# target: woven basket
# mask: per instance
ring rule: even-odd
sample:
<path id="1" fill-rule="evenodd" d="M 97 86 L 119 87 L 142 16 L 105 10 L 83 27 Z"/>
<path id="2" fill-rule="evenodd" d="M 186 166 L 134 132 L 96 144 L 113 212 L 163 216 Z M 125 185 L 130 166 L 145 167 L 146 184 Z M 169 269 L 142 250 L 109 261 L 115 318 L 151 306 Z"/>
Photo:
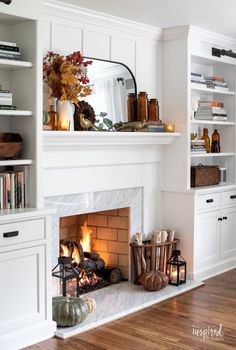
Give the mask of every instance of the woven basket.
<path id="1" fill-rule="evenodd" d="M 23 142 L 22 138 L 19 134 L 15 133 L 0 133 L 0 158 L 5 159 L 15 159 L 20 158 L 23 147 Z"/>

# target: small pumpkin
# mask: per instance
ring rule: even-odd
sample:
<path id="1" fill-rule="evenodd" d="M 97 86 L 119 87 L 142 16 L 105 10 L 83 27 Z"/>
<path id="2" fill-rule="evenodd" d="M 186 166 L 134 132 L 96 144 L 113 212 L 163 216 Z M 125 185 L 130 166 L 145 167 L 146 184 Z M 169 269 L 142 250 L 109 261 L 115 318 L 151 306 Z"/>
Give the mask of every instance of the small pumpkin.
<path id="1" fill-rule="evenodd" d="M 96 305 L 96 303 L 94 299 L 90 298 L 89 298 L 86 296 L 82 296 L 81 298 L 83 299 L 86 304 L 88 308 L 88 312 L 90 313 L 95 309 Z"/>
<path id="2" fill-rule="evenodd" d="M 83 322 L 87 317 L 88 315 L 88 307 L 84 300 L 80 298 L 64 297 L 54 297 L 53 300 L 52 307 L 53 315 L 53 319 L 57 324 L 60 327 L 70 327 Z"/>
<path id="3" fill-rule="evenodd" d="M 168 277 L 162 272 L 158 270 L 159 271 L 150 271 L 142 273 L 143 274 L 139 277 L 139 281 L 143 286 L 144 288 L 150 291 L 157 291 L 161 289 L 166 287 L 168 283 Z"/>

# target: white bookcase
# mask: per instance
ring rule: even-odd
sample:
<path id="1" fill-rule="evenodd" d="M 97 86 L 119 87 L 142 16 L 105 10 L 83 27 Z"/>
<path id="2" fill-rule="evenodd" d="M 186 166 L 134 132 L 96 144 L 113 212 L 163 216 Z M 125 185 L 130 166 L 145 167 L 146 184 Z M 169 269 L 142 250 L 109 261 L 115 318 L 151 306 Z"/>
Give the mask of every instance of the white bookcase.
<path id="1" fill-rule="evenodd" d="M 176 131 L 181 133 L 180 138 L 165 151 L 164 161 L 163 192 L 163 226 L 175 228 L 180 239 L 180 246 L 183 256 L 187 259 L 188 273 L 189 278 L 203 279 L 236 266 L 236 242 L 233 225 L 236 220 L 236 172 L 235 151 L 236 147 L 235 124 L 236 59 L 223 56 L 219 58 L 212 56 L 212 47 L 229 50 L 236 52 L 236 41 L 230 38 L 189 26 L 173 28 L 164 30 L 163 55 L 163 115 L 167 121 L 175 124 Z M 198 165 L 199 163 L 207 165 L 218 165 L 227 169 L 227 183 L 201 188 L 191 188 L 191 165 Z M 193 118 L 191 102 L 192 96 L 198 96 L 202 100 L 214 100 L 223 102 L 227 111 L 228 117 L 227 122 L 200 121 Z M 193 154 L 190 149 L 191 133 L 198 133 L 198 137 L 202 136 L 203 127 L 208 128 L 210 139 L 214 129 L 218 130 L 221 140 L 221 153 L 213 153 Z M 202 74 L 206 76 L 223 76 L 230 87 L 228 91 L 217 91 L 191 83 L 191 72 Z"/>
<path id="2" fill-rule="evenodd" d="M 42 2 L 38 1 L 34 4 L 29 0 L 20 0 L 11 7 L 0 4 L 0 41 L 15 42 L 19 46 L 22 57 L 22 61 L 0 59 L 0 83 L 3 89 L 10 90 L 13 94 L 13 105 L 17 105 L 17 110 L 0 110 L 0 132 L 18 132 L 23 138 L 23 152 L 20 159 L 6 159 L 0 160 L 0 172 L 4 171 L 8 165 L 17 169 L 27 170 L 28 177 L 27 196 L 28 208 L 16 209 L 8 209 L 0 210 L 0 277 L 1 281 L 0 302 L 1 315 L 0 326 L 0 348 L 6 350 L 15 350 L 20 349 L 54 336 L 55 324 L 52 320 L 51 303 L 51 251 L 50 242 L 51 238 L 50 219 L 52 211 L 39 209 L 42 203 L 39 190 L 40 186 L 42 136 L 41 132 L 42 118 L 42 56 L 40 46 L 40 25 L 37 18 L 40 14 L 38 11 Z M 20 17 L 27 9 L 27 15 L 32 18 Z"/>

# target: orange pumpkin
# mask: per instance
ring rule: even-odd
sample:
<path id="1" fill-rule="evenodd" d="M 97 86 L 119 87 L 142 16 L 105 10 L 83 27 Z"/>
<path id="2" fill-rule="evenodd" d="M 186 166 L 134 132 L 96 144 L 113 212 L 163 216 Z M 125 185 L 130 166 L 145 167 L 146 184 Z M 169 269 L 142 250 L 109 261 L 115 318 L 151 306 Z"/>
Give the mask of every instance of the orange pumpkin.
<path id="1" fill-rule="evenodd" d="M 144 288 L 150 291 L 157 291 L 161 289 L 166 287 L 168 283 L 168 278 L 163 272 L 159 271 L 148 271 L 148 272 L 141 273 L 143 274 L 139 277 L 139 281 L 143 286 Z"/>

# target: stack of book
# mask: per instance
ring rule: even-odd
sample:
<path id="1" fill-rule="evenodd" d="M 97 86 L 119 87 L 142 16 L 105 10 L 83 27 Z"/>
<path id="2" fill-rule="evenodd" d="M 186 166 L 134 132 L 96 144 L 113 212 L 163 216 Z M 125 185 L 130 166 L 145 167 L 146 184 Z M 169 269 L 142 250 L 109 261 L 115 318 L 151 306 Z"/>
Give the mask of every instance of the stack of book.
<path id="1" fill-rule="evenodd" d="M 9 209 L 22 208 L 26 206 L 26 192 L 25 179 L 25 175 L 24 171 L 8 171 L 0 173 L 0 209 Z"/>
<path id="2" fill-rule="evenodd" d="M 203 75 L 201 74 L 196 73 L 192 72 L 191 73 L 191 83 L 198 84 L 200 84 L 206 87 L 207 86 L 206 81 Z"/>
<path id="3" fill-rule="evenodd" d="M 194 139 L 192 140 L 191 141 L 191 153 L 197 153 L 202 154 L 206 153 L 205 145 L 205 141 L 200 139 Z"/>
<path id="4" fill-rule="evenodd" d="M 19 52 L 19 48 L 16 43 L 1 41 L 0 42 L 0 59 L 20 60 L 21 60 L 21 53 Z"/>
<path id="5" fill-rule="evenodd" d="M 217 91 L 228 91 L 229 89 L 227 83 L 226 83 L 224 78 L 219 76 L 211 76 L 209 77 L 205 77 L 206 85 L 207 83 L 207 88 L 215 89 Z"/>
<path id="6" fill-rule="evenodd" d="M 222 102 L 214 101 L 199 101 L 198 104 L 198 108 L 195 114 L 195 119 L 197 120 L 201 120 L 220 121 L 227 121 L 227 113 L 223 103 Z"/>

